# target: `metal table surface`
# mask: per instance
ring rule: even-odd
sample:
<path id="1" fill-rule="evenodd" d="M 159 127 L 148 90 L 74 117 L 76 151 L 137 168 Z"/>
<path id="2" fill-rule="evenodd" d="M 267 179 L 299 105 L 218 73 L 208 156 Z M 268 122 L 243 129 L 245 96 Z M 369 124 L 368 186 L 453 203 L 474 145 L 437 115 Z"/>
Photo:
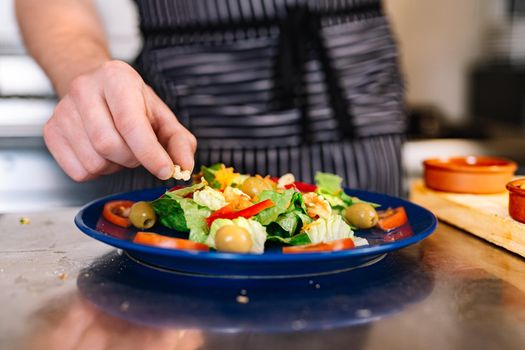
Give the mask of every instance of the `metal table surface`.
<path id="1" fill-rule="evenodd" d="M 123 254 L 82 234 L 72 223 L 77 207 L 29 214 L 30 223 L 22 225 L 19 221 L 23 214 L 7 214 L 0 216 L 0 349 L 255 349 L 523 349 L 525 342 L 525 260 L 442 223 L 431 237 L 418 244 L 391 254 L 375 265 L 328 279 L 288 282 L 278 281 L 247 285 L 246 290 L 237 282 L 215 294 L 213 283 L 187 282 L 173 277 L 168 288 L 156 288 L 162 284 L 158 276 L 149 279 L 137 273 L 131 261 Z"/>

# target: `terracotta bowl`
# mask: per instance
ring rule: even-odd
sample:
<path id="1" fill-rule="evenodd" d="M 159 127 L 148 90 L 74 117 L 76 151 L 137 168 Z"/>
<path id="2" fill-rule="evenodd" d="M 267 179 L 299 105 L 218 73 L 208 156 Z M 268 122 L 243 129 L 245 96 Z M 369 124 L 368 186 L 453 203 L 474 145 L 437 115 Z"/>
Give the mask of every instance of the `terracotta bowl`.
<path id="1" fill-rule="evenodd" d="M 515 220 L 520 222 L 525 223 L 525 178 L 521 178 L 508 183 L 506 187 L 509 192 L 509 213 L 511 217 Z"/>
<path id="2" fill-rule="evenodd" d="M 505 186 L 512 178 L 517 168 L 517 164 L 510 160 L 502 158 L 483 156 L 466 156 L 464 157 L 458 157 L 427 159 L 423 162 L 424 168 L 424 177 L 426 186 L 435 190 L 459 193 L 482 194 L 488 194 L 505 192 Z"/>

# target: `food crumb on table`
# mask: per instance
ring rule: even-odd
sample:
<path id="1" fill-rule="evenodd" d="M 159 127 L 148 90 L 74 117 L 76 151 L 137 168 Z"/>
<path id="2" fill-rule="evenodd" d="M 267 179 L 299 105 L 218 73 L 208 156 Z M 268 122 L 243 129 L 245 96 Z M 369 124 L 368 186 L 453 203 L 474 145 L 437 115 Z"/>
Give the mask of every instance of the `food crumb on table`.
<path id="1" fill-rule="evenodd" d="M 23 225 L 26 225 L 30 223 L 30 219 L 27 217 L 22 217 L 19 219 L 19 223 Z"/>
<path id="2" fill-rule="evenodd" d="M 63 280 L 67 279 L 68 275 L 67 273 L 63 272 L 58 274 L 58 278 L 61 280 Z"/>
<path id="3" fill-rule="evenodd" d="M 249 302 L 249 298 L 247 296 L 243 295 L 238 295 L 236 298 L 237 303 L 244 304 L 250 303 Z"/>
<path id="4" fill-rule="evenodd" d="M 372 314 L 372 312 L 368 309 L 358 309 L 356 312 L 356 316 L 360 318 L 366 318 L 371 316 Z"/>
<path id="5" fill-rule="evenodd" d="M 126 311 L 128 310 L 130 306 L 130 302 L 129 301 L 125 301 L 121 303 L 120 308 L 121 311 Z"/>

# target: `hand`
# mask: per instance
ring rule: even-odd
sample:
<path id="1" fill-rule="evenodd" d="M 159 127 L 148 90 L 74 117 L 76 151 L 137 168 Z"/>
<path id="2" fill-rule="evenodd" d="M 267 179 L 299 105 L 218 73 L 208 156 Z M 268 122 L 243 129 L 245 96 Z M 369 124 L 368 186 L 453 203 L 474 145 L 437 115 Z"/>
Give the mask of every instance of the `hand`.
<path id="1" fill-rule="evenodd" d="M 33 326 L 29 331 L 24 349 L 37 350 L 51 349 L 78 350 L 82 349 L 97 350 L 121 349 L 132 350 L 138 349 L 159 350 L 171 349 L 184 350 L 195 350 L 201 348 L 204 342 L 204 336 L 202 331 L 198 329 L 156 328 L 129 322 L 103 312 L 77 295 L 66 295 L 57 300 L 53 300 L 42 310 L 31 317 Z"/>
<path id="2" fill-rule="evenodd" d="M 44 139 L 48 148 L 62 169 L 72 178 L 77 181 L 86 181 L 102 175 L 114 173 L 123 167 L 132 168 L 141 165 L 160 179 L 165 180 L 171 177 L 174 163 L 186 170 L 192 170 L 194 165 L 193 159 L 196 148 L 196 138 L 181 125 L 168 107 L 142 79 L 132 67 L 122 61 L 110 61 L 90 73 L 82 75 L 73 80 L 67 93 L 57 105 L 53 115 L 44 127 Z"/>

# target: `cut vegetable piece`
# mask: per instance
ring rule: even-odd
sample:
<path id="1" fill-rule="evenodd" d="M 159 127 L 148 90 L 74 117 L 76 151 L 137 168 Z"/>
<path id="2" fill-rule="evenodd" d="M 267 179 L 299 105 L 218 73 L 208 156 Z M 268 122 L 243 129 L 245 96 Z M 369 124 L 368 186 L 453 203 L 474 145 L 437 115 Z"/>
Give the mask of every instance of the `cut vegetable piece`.
<path id="1" fill-rule="evenodd" d="M 223 213 L 219 214 L 214 213 L 206 219 L 207 222 L 210 227 L 214 220 L 221 218 L 233 220 L 233 219 L 241 217 L 245 218 L 249 218 L 261 212 L 266 209 L 274 206 L 274 204 L 271 200 L 267 199 L 242 210 L 228 212 L 229 208 L 228 209 L 229 205 L 224 208 L 219 209 L 219 211 L 224 209 Z"/>
<path id="2" fill-rule="evenodd" d="M 256 218 L 261 224 L 266 225 L 276 220 L 278 216 L 288 210 L 296 193 L 299 194 L 293 190 L 289 189 L 281 193 L 274 191 L 263 191 L 260 196 L 261 203 L 265 200 L 271 200 L 274 204 L 271 209 L 265 210 L 258 214 Z"/>
<path id="3" fill-rule="evenodd" d="M 175 187 L 166 192 L 164 196 L 172 198 L 177 197 L 184 197 L 192 193 L 205 187 L 208 183 L 204 180 L 199 183 L 186 187 L 182 187 L 177 189 L 173 189 L 177 187 Z"/>
<path id="4" fill-rule="evenodd" d="M 309 237 L 312 243 L 328 242 L 340 239 L 353 237 L 353 232 L 349 225 L 345 222 L 341 216 L 337 214 L 333 214 L 327 219 L 320 218 L 309 224 L 305 225 L 302 229 Z"/>
<path id="5" fill-rule="evenodd" d="M 331 194 L 336 195 L 342 192 L 342 178 L 337 175 L 329 173 L 317 172 L 315 175 L 315 181 L 318 188 L 327 192 Z"/>
<path id="6" fill-rule="evenodd" d="M 317 186 L 312 184 L 302 182 L 298 181 L 296 181 L 291 184 L 287 185 L 285 185 L 285 189 L 294 188 L 303 193 L 314 192 L 317 190 Z"/>
<path id="7" fill-rule="evenodd" d="M 207 218 L 206 219 L 208 226 L 211 226 L 213 222 L 217 219 L 224 217 L 224 215 L 234 212 L 234 206 L 233 204 L 229 204 L 211 213 L 211 215 Z"/>
<path id="8" fill-rule="evenodd" d="M 164 197 L 156 200 L 151 203 L 153 208 L 157 214 L 158 220 L 163 226 L 183 232 L 189 231 L 186 220 L 184 211 L 181 207 L 180 203 L 176 200 L 168 197 Z"/>
<path id="9" fill-rule="evenodd" d="M 105 219 L 110 222 L 118 226 L 128 228 L 131 224 L 129 217 L 129 213 L 134 202 L 127 200 L 116 200 L 105 203 L 102 214 Z"/>
<path id="10" fill-rule="evenodd" d="M 195 242 L 185 239 L 170 237 L 151 232 L 137 232 L 133 240 L 134 244 L 135 243 L 147 245 L 165 248 L 182 250 L 205 251 L 209 251 L 209 247 L 204 244 Z"/>
<path id="11" fill-rule="evenodd" d="M 310 244 L 304 245 L 283 247 L 283 253 L 302 253 L 325 252 L 329 252 L 336 251 L 347 250 L 355 248 L 354 242 L 352 238 L 346 238 L 333 241 Z"/>
<path id="12" fill-rule="evenodd" d="M 400 206 L 395 208 L 389 208 L 385 210 L 379 211 L 378 212 L 379 219 L 377 225 L 380 228 L 385 231 L 388 231 L 396 228 L 408 223 L 408 218 L 404 207 Z"/>

